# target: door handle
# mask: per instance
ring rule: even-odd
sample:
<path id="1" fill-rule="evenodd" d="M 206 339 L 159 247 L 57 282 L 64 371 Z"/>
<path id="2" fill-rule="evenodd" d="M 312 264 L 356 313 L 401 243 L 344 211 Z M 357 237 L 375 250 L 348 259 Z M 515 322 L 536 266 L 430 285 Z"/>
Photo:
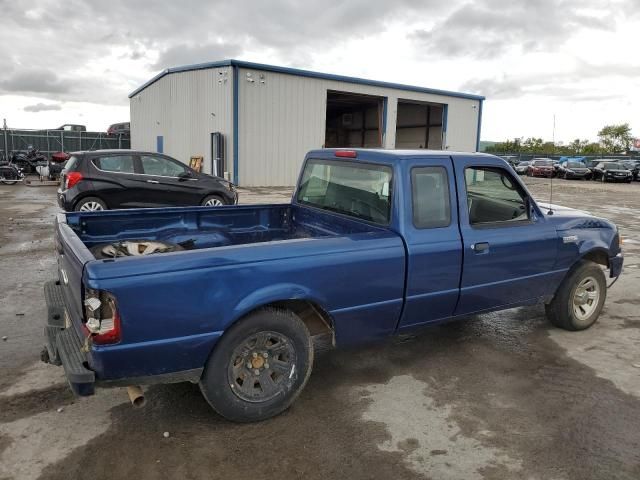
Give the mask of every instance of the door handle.
<path id="1" fill-rule="evenodd" d="M 156 184 L 160 183 L 158 182 L 160 181 L 151 180 L 147 180 L 147 183 Z"/>
<path id="2" fill-rule="evenodd" d="M 471 249 L 476 253 L 483 253 L 488 252 L 489 248 L 489 243 L 487 242 L 480 242 L 471 245 Z"/>

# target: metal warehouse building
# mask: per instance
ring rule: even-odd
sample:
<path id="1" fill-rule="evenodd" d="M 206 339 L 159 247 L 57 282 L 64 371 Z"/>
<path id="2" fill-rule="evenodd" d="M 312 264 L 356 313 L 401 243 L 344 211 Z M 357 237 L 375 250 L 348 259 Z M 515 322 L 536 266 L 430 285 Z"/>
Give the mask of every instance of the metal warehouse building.
<path id="1" fill-rule="evenodd" d="M 131 132 L 131 148 L 160 151 L 188 163 L 192 156 L 204 156 L 204 172 L 227 176 L 235 183 L 244 186 L 282 186 L 295 184 L 301 163 L 307 150 L 321 147 L 420 148 L 466 151 L 477 151 L 479 142 L 483 100 L 480 96 L 232 60 L 166 69 L 130 94 Z"/>

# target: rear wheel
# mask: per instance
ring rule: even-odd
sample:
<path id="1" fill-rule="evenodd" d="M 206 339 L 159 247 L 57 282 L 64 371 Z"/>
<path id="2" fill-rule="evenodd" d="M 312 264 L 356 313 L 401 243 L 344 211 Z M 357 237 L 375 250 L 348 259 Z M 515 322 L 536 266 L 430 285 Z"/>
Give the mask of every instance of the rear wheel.
<path id="1" fill-rule="evenodd" d="M 606 297 L 606 279 L 600 266 L 594 262 L 582 260 L 578 265 L 565 279 L 558 289 L 552 301 L 545 306 L 546 315 L 554 326 L 567 330 L 575 331 L 587 329 L 596 322 L 603 308 Z"/>
<path id="2" fill-rule="evenodd" d="M 227 204 L 226 203 L 224 199 L 220 196 L 216 195 L 208 195 L 202 202 L 202 206 L 211 207 L 223 206 Z"/>
<path id="3" fill-rule="evenodd" d="M 79 201 L 76 205 L 74 209 L 76 211 L 80 211 L 87 212 L 107 210 L 108 209 L 105 203 L 100 199 L 96 197 L 86 197 Z"/>
<path id="4" fill-rule="evenodd" d="M 251 422 L 264 420 L 279 414 L 288 408 L 302 391 L 309 377 L 313 362 L 313 349 L 310 336 L 305 324 L 291 311 L 273 308 L 264 308 L 249 315 L 231 327 L 218 342 L 206 365 L 200 384 L 201 391 L 208 402 L 218 413 L 229 420 L 239 422 Z"/>

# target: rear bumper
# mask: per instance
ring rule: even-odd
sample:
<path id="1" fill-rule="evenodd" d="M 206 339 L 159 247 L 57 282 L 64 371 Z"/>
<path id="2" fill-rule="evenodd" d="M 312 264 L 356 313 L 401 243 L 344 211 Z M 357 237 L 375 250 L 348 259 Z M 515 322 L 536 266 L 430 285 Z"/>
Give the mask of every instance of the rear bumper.
<path id="1" fill-rule="evenodd" d="M 58 281 L 48 281 L 44 287 L 44 293 L 47 306 L 47 318 L 44 330 L 46 352 L 43 352 L 43 360 L 56 365 L 62 365 L 69 384 L 75 394 L 81 396 L 93 395 L 95 388 L 95 373 L 86 367 L 87 363 L 86 355 L 82 351 L 82 342 L 74 327 L 67 324 L 61 286 Z"/>

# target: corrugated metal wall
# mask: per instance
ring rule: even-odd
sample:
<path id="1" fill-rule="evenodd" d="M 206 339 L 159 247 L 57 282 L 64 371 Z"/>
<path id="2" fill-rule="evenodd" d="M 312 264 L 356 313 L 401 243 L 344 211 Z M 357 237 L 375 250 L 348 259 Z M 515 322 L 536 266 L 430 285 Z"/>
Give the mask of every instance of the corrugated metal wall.
<path id="1" fill-rule="evenodd" d="M 249 69 L 239 68 L 239 183 L 244 186 L 285 185 L 295 185 L 304 154 L 311 149 L 322 147 L 325 139 L 326 91 L 331 90 L 388 97 L 387 117 L 386 148 L 395 148 L 395 130 L 398 99 L 448 104 L 447 120 L 446 147 L 451 150 L 475 152 L 478 115 L 478 100 L 451 97 L 313 78 Z"/>
<path id="2" fill-rule="evenodd" d="M 131 129 L 131 144 L 133 149 L 156 150 L 158 136 L 163 136 L 164 153 L 188 163 L 191 156 L 204 156 L 204 172 L 211 173 L 211 145 L 210 134 L 214 132 L 222 132 L 225 139 L 226 170 L 231 170 L 233 161 L 232 142 L 232 122 L 233 116 L 232 93 L 232 69 L 228 67 L 189 71 L 176 74 L 166 75 L 130 99 Z"/>
<path id="3" fill-rule="evenodd" d="M 322 147 L 325 140 L 326 99 L 328 90 L 387 97 L 386 130 L 383 143 L 385 148 L 395 148 L 397 105 L 398 99 L 448 105 L 445 149 L 475 152 L 479 104 L 478 100 L 415 92 L 272 72 L 238 67 L 239 79 L 239 133 L 238 137 L 239 183 L 243 186 L 278 186 L 295 184 L 304 155 L 311 149 Z M 226 169 L 233 179 L 233 70 L 230 66 L 168 74 L 161 78 L 130 99 L 132 149 L 156 150 L 156 136 L 163 135 L 164 152 L 186 163 L 193 154 L 205 156 L 205 172 L 210 172 L 211 158 L 210 133 L 218 131 L 223 133 L 225 140 Z"/>

